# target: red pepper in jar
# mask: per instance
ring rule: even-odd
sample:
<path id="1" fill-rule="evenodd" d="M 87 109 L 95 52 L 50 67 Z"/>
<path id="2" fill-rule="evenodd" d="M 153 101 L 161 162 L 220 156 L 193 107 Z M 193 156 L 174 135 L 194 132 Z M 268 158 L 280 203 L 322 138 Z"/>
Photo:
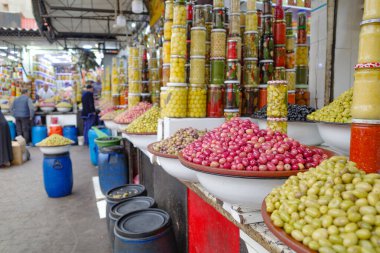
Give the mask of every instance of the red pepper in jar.
<path id="1" fill-rule="evenodd" d="M 259 88 L 259 109 L 260 109 L 266 105 L 267 103 L 267 85 L 260 85 Z"/>
<path id="2" fill-rule="evenodd" d="M 306 44 L 307 42 L 307 34 L 306 29 L 298 29 L 297 35 L 298 33 L 297 39 L 297 43 L 300 44 Z"/>
<path id="3" fill-rule="evenodd" d="M 280 21 L 276 21 L 274 27 L 274 40 L 275 44 L 285 44 L 286 42 L 286 23 L 282 20 Z"/>
<path id="4" fill-rule="evenodd" d="M 262 26 L 262 10 L 258 9 L 257 11 L 258 23 L 258 28 L 261 28 Z"/>
<path id="5" fill-rule="evenodd" d="M 207 116 L 210 117 L 222 117 L 223 115 L 223 104 L 224 88 L 219 85 L 210 85 L 208 89 L 208 93 L 207 100 L 208 98 L 207 109 Z"/>
<path id="6" fill-rule="evenodd" d="M 225 84 L 225 108 L 228 109 L 240 109 L 241 103 L 241 96 L 240 85 L 239 81 L 226 81 Z"/>
<path id="7" fill-rule="evenodd" d="M 238 41 L 236 40 L 228 40 L 227 45 L 227 59 L 238 59 L 238 51 L 237 47 L 238 45 Z"/>
<path id="8" fill-rule="evenodd" d="M 193 19 L 193 4 L 191 3 L 187 3 L 187 19 L 188 21 L 192 21 Z"/>
<path id="9" fill-rule="evenodd" d="M 285 67 L 286 65 L 286 50 L 285 45 L 276 45 L 275 50 L 275 56 L 274 60 L 276 68 L 277 67 Z"/>
<path id="10" fill-rule="evenodd" d="M 238 80 L 239 74 L 239 61 L 237 60 L 227 60 L 227 67 L 226 80 L 232 80 L 230 81 Z"/>

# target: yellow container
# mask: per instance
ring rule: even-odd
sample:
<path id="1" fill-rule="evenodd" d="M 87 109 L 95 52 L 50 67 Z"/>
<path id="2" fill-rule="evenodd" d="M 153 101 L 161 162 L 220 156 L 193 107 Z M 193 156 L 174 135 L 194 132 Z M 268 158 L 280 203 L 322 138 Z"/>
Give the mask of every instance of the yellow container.
<path id="1" fill-rule="evenodd" d="M 365 0 L 364 3 L 364 7 L 363 20 L 378 19 L 380 19 L 380 1 L 378 0 Z"/>
<path id="2" fill-rule="evenodd" d="M 248 0 L 246 1 L 247 7 L 247 11 L 255 11 L 256 9 L 256 0 Z"/>
<path id="3" fill-rule="evenodd" d="M 190 60 L 190 77 L 189 81 L 192 85 L 193 84 L 205 85 L 205 57 L 199 56 L 192 56 Z"/>
<path id="4" fill-rule="evenodd" d="M 186 6 L 184 3 L 180 3 L 176 2 L 174 5 L 173 20 L 173 25 L 186 25 L 186 17 L 187 13 Z"/>
<path id="5" fill-rule="evenodd" d="M 133 68 L 129 68 L 128 71 L 128 76 L 129 82 L 134 81 L 141 81 L 141 76 L 142 74 L 141 69 Z"/>
<path id="6" fill-rule="evenodd" d="M 370 20 L 368 21 L 363 21 L 361 24 L 361 28 L 359 42 L 359 48 L 358 63 L 367 63 L 380 62 L 380 19 L 374 22 Z"/>
<path id="7" fill-rule="evenodd" d="M 181 56 L 171 56 L 170 67 L 170 79 L 169 79 L 171 83 L 184 83 L 186 82 L 186 78 L 185 67 L 186 61 L 185 57 Z"/>
<path id="8" fill-rule="evenodd" d="M 309 60 L 309 49 L 308 45 L 302 44 L 298 44 L 296 50 L 296 65 L 299 66 L 308 66 Z"/>
<path id="9" fill-rule="evenodd" d="M 245 20 L 246 31 L 257 31 L 258 27 L 258 19 L 257 12 L 255 11 L 248 11 L 246 14 L 246 22 Z"/>
<path id="10" fill-rule="evenodd" d="M 275 80 L 277 81 L 268 81 L 267 94 L 267 116 L 270 117 L 286 118 L 287 117 L 288 109 L 287 110 L 288 94 L 287 81 L 279 80 Z"/>
<path id="11" fill-rule="evenodd" d="M 168 64 L 170 63 L 171 53 L 171 41 L 164 41 L 163 46 L 163 51 L 162 55 L 163 54 L 162 58 L 163 60 L 163 64 Z"/>
<path id="12" fill-rule="evenodd" d="M 192 117 L 199 118 L 206 117 L 206 110 L 207 92 L 207 88 L 204 87 L 206 86 L 201 85 L 197 85 L 191 84 L 188 93 L 188 108 L 187 115 L 188 117 Z"/>
<path id="13" fill-rule="evenodd" d="M 142 85 L 141 81 L 130 81 L 129 84 L 129 92 L 132 93 L 140 93 L 142 90 Z"/>
<path id="14" fill-rule="evenodd" d="M 284 70 L 286 71 L 286 79 L 288 83 L 287 86 L 288 84 L 288 91 L 293 91 L 295 90 L 296 80 L 296 70 L 294 69 L 288 69 Z"/>
<path id="15" fill-rule="evenodd" d="M 176 55 L 185 56 L 186 54 L 187 49 L 186 46 L 187 46 L 186 41 L 186 27 L 184 26 L 173 26 L 172 29 L 171 48 L 171 55 Z"/>
<path id="16" fill-rule="evenodd" d="M 205 41 L 206 43 L 206 28 L 202 27 L 194 27 L 192 28 L 191 29 L 191 40 L 190 55 L 193 56 L 205 56 L 206 50 Z"/>
<path id="17" fill-rule="evenodd" d="M 172 84 L 174 83 L 169 83 L 167 87 L 169 88 L 167 90 L 168 96 L 166 100 L 167 104 L 166 102 L 164 117 L 170 117 L 183 118 L 187 116 L 187 105 L 188 91 L 187 84 L 185 83 L 180 83 Z"/>
<path id="18" fill-rule="evenodd" d="M 167 20 L 166 22 L 165 20 L 164 27 L 164 40 L 171 40 L 172 33 L 172 29 L 173 23 L 171 20 Z"/>
<path id="19" fill-rule="evenodd" d="M 129 50 L 129 57 L 139 57 L 139 48 L 135 47 L 130 47 Z"/>
<path id="20" fill-rule="evenodd" d="M 165 1 L 165 19 L 168 20 L 172 20 L 173 18 L 173 9 L 174 5 L 173 1 Z"/>
<path id="21" fill-rule="evenodd" d="M 276 132 L 280 132 L 286 134 L 287 132 L 287 118 L 267 118 L 267 128 L 271 130 Z"/>
<path id="22" fill-rule="evenodd" d="M 166 102 L 168 96 L 168 92 L 167 91 L 168 87 L 161 87 L 160 98 L 161 117 L 164 117 L 165 116 L 165 112 Z"/>
<path id="23" fill-rule="evenodd" d="M 131 108 L 137 105 L 140 101 L 140 93 L 129 93 L 128 96 L 128 108 Z"/>

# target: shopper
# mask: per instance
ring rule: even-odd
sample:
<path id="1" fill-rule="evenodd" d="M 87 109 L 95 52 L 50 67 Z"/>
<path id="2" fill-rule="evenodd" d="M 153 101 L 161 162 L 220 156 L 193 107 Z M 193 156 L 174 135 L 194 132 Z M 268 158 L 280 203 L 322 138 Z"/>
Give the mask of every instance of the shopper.
<path id="1" fill-rule="evenodd" d="M 1 149 L 0 156 L 0 167 L 9 167 L 12 160 L 13 160 L 12 145 L 9 126 L 3 114 L 0 109 L 0 151 Z"/>
<path id="2" fill-rule="evenodd" d="M 89 84 L 89 85 L 86 86 L 86 91 L 83 93 L 82 98 L 82 104 L 83 108 L 81 116 L 84 121 L 84 127 L 83 131 L 85 143 L 85 145 L 88 145 L 88 132 L 91 128 L 93 126 L 97 124 L 97 118 L 94 101 L 94 93 L 93 86 Z"/>
<path id="3" fill-rule="evenodd" d="M 54 92 L 50 89 L 49 85 L 45 83 L 43 87 L 39 89 L 38 93 L 37 93 L 40 100 L 46 100 L 51 98 L 54 97 Z"/>
<path id="4" fill-rule="evenodd" d="M 28 89 L 22 89 L 21 93 L 22 95 L 15 99 L 12 105 L 11 110 L 11 111 L 13 115 L 16 119 L 16 129 L 17 135 L 19 135 L 23 136 L 27 144 L 29 144 L 30 140 L 30 134 L 31 124 L 34 114 L 34 106 L 32 101 L 29 97 Z"/>
<path id="5" fill-rule="evenodd" d="M 97 79 L 97 80 L 98 81 L 94 82 L 93 87 L 94 85 L 94 96 L 96 99 L 100 99 L 101 96 L 102 86 L 101 78 L 98 74 Z"/>

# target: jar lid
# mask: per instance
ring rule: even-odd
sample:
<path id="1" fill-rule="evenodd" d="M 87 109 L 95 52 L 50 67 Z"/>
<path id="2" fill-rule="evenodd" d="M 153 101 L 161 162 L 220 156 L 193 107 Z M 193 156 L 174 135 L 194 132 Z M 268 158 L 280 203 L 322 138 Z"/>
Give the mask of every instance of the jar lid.
<path id="1" fill-rule="evenodd" d="M 171 58 L 180 58 L 185 59 L 186 57 L 187 56 L 177 55 L 171 55 Z"/>
<path id="2" fill-rule="evenodd" d="M 141 83 L 143 81 L 129 81 L 129 83 Z"/>
<path id="3" fill-rule="evenodd" d="M 272 81 L 268 81 L 268 85 L 285 85 L 283 84 L 287 85 L 288 82 L 285 80 L 270 80 Z"/>
<path id="4" fill-rule="evenodd" d="M 198 8 L 204 8 L 204 5 L 198 5 L 198 4 L 193 7 L 195 8 L 197 9 Z"/>
<path id="5" fill-rule="evenodd" d="M 149 83 L 149 81 L 141 81 L 141 83 L 145 84 Z"/>
<path id="6" fill-rule="evenodd" d="M 307 44 L 297 44 L 297 47 L 309 47 L 309 45 Z"/>
<path id="7" fill-rule="evenodd" d="M 267 84 L 259 84 L 259 86 L 258 84 L 259 88 L 267 88 Z"/>
<path id="8" fill-rule="evenodd" d="M 242 38 L 240 37 L 233 36 L 235 37 L 230 37 L 229 36 L 228 41 L 232 40 L 230 41 L 235 41 L 239 42 L 240 41 L 241 43 Z"/>
<path id="9" fill-rule="evenodd" d="M 177 29 L 175 28 L 181 29 L 185 29 L 188 27 L 181 25 L 174 25 L 173 24 L 172 29 Z"/>
<path id="10" fill-rule="evenodd" d="M 365 63 L 363 64 L 357 64 L 355 67 L 355 69 L 370 68 L 380 68 L 380 63 Z"/>
<path id="11" fill-rule="evenodd" d="M 288 90 L 288 94 L 295 94 L 295 90 Z"/>
<path id="12" fill-rule="evenodd" d="M 293 35 L 286 35 L 287 38 L 294 38 L 296 37 L 292 34 Z M 293 28 L 288 28 L 291 29 Z"/>
<path id="13" fill-rule="evenodd" d="M 285 48 L 285 44 L 277 44 L 276 43 L 275 48 L 281 48 L 279 47 Z"/>
<path id="14" fill-rule="evenodd" d="M 187 83 L 167 83 L 167 86 L 170 87 L 187 87 Z"/>
<path id="15" fill-rule="evenodd" d="M 227 15 L 229 16 L 240 16 L 240 13 L 231 13 L 229 14 Z"/>
<path id="16" fill-rule="evenodd" d="M 174 4 L 174 2 L 170 0 L 168 0 L 164 2 L 166 3 L 164 4 L 169 4 L 170 3 Z"/>
<path id="17" fill-rule="evenodd" d="M 267 15 L 262 15 L 262 18 L 273 18 L 273 15 L 269 15 L 271 14 Z"/>
<path id="18" fill-rule="evenodd" d="M 207 86 L 210 88 L 218 88 L 222 89 L 223 87 L 221 85 L 217 84 L 211 84 Z"/>
<path id="19" fill-rule="evenodd" d="M 256 31 L 247 31 L 243 33 L 246 34 L 256 34 L 257 36 L 258 32 Z"/>
<path id="20" fill-rule="evenodd" d="M 144 97 L 149 96 L 152 94 L 148 93 L 141 93 L 141 96 L 146 96 Z"/>
<path id="21" fill-rule="evenodd" d="M 207 57 L 203 56 L 190 56 L 190 59 L 204 59 Z"/>
<path id="22" fill-rule="evenodd" d="M 352 123 L 370 124 L 378 125 L 380 124 L 380 120 L 376 120 L 360 119 L 352 119 Z"/>
<path id="23" fill-rule="evenodd" d="M 226 33 L 226 29 L 222 29 L 220 28 L 218 29 L 213 29 L 212 28 L 211 33 L 217 32 L 221 32 Z"/>
<path id="24" fill-rule="evenodd" d="M 185 67 L 190 67 L 190 63 L 186 63 L 188 64 L 185 64 Z"/>
<path id="25" fill-rule="evenodd" d="M 140 96 L 141 93 L 128 93 L 128 96 Z"/>
<path id="26" fill-rule="evenodd" d="M 120 94 L 112 94 L 112 97 L 120 97 Z"/>
<path id="27" fill-rule="evenodd" d="M 255 85 L 245 85 L 242 87 L 247 88 L 255 88 L 255 90 L 256 90 L 260 89 Z"/>
<path id="28" fill-rule="evenodd" d="M 212 9 L 213 5 L 211 4 L 207 4 L 203 5 L 205 8 L 210 8 L 211 7 Z"/>
<path id="29" fill-rule="evenodd" d="M 244 61 L 258 61 L 258 58 L 244 58 Z"/>
<path id="30" fill-rule="evenodd" d="M 165 86 L 160 88 L 162 92 L 163 91 L 167 91 L 168 87 Z"/>
<path id="31" fill-rule="evenodd" d="M 273 22 L 278 23 L 285 23 L 285 20 L 283 19 L 277 20 L 277 19 Z"/>
<path id="32" fill-rule="evenodd" d="M 207 45 L 211 45 L 211 41 L 206 41 L 205 44 Z"/>
<path id="33" fill-rule="evenodd" d="M 227 59 L 227 62 L 240 62 L 239 59 Z"/>
<path id="34" fill-rule="evenodd" d="M 193 27 L 192 26 L 191 31 L 196 30 L 201 30 L 206 31 L 206 28 L 204 27 Z"/>
<path id="35" fill-rule="evenodd" d="M 149 71 L 158 71 L 158 68 L 149 68 Z"/>
<path id="36" fill-rule="evenodd" d="M 289 72 L 295 72 L 297 70 L 295 69 L 287 69 L 284 71 Z"/>
<path id="37" fill-rule="evenodd" d="M 160 83 L 161 82 L 160 80 L 152 80 L 152 81 L 150 81 L 151 83 Z M 148 81 L 149 82 L 149 81 Z"/>
<path id="38" fill-rule="evenodd" d="M 190 87 L 199 88 L 206 88 L 206 85 L 200 84 L 190 84 Z"/>
<path id="39" fill-rule="evenodd" d="M 296 70 L 301 69 L 308 69 L 308 65 L 298 65 L 296 68 Z"/>
<path id="40" fill-rule="evenodd" d="M 220 10 L 225 11 L 225 8 L 221 7 L 216 7 L 218 8 L 213 8 L 213 11 L 222 11 Z"/>
<path id="41" fill-rule="evenodd" d="M 284 70 L 285 72 L 285 67 L 275 67 L 275 70 Z"/>
<path id="42" fill-rule="evenodd" d="M 227 80 L 229 81 L 224 81 L 225 84 L 240 84 L 240 81 L 236 80 Z"/>
<path id="43" fill-rule="evenodd" d="M 166 68 L 169 67 L 170 69 L 170 63 L 166 63 L 162 65 L 164 67 L 162 68 Z"/>
<path id="44" fill-rule="evenodd" d="M 296 88 L 299 88 L 304 89 L 309 87 L 308 84 L 296 84 Z"/>
<path id="45" fill-rule="evenodd" d="M 273 118 L 267 117 L 267 121 L 283 122 L 286 122 L 287 120 L 287 118 Z"/>
<path id="46" fill-rule="evenodd" d="M 250 14 L 256 14 L 258 12 L 256 11 L 248 11 L 245 13 Z"/>
<path id="47" fill-rule="evenodd" d="M 370 20 L 365 20 L 360 23 L 360 26 L 368 24 L 376 23 L 380 23 L 380 19 L 368 19 Z"/>
<path id="48" fill-rule="evenodd" d="M 209 59 L 212 60 L 223 60 L 224 62 L 225 58 L 226 57 L 213 57 Z"/>
<path id="49" fill-rule="evenodd" d="M 258 63 L 274 63 L 274 61 L 272 60 L 262 60 Z"/>
<path id="50" fill-rule="evenodd" d="M 239 113 L 239 109 L 224 109 L 224 112 L 229 113 Z"/>

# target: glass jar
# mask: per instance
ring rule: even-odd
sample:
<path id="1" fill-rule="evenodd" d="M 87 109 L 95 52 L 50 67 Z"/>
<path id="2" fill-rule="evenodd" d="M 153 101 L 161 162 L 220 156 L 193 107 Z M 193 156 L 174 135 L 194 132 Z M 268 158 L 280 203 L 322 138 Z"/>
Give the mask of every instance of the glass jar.
<path id="1" fill-rule="evenodd" d="M 235 81 L 239 80 L 238 78 L 240 70 L 240 64 L 238 60 L 232 60 L 228 59 L 226 65 L 227 63 L 226 71 L 225 80 L 231 81 Z"/>
<path id="2" fill-rule="evenodd" d="M 267 117 L 271 117 L 286 118 L 288 113 L 287 104 L 288 95 L 287 82 L 283 80 L 277 80 L 273 81 L 269 81 L 268 83 L 267 90 Z"/>
<path id="3" fill-rule="evenodd" d="M 296 88 L 295 99 L 295 103 L 299 105 L 305 105 L 309 106 L 310 104 L 310 93 L 307 88 L 307 86 L 301 86 L 297 85 Z M 299 87 L 303 87 L 304 88 L 299 88 Z"/>
<path id="4" fill-rule="evenodd" d="M 226 55 L 226 30 L 224 29 L 213 29 L 211 32 L 211 49 L 210 56 L 211 58 L 220 57 L 225 57 Z"/>
<path id="5" fill-rule="evenodd" d="M 241 103 L 241 94 L 240 85 L 239 81 L 225 81 L 225 101 L 224 105 L 226 109 L 240 109 Z"/>
<path id="6" fill-rule="evenodd" d="M 164 110 L 166 105 L 166 101 L 167 99 L 168 93 L 167 91 L 168 87 L 161 87 L 160 97 L 160 101 L 161 115 Z"/>
<path id="7" fill-rule="evenodd" d="M 306 66 L 297 66 L 296 69 L 296 85 L 307 85 L 308 83 L 308 67 Z"/>
<path id="8" fill-rule="evenodd" d="M 246 14 L 248 14 L 244 11 L 241 11 L 240 14 L 240 28 L 242 29 L 243 26 L 245 29 L 246 23 L 245 25 L 246 18 Z M 244 30 L 243 31 L 244 33 Z"/>
<path id="9" fill-rule="evenodd" d="M 174 55 L 186 56 L 186 27 L 184 26 L 173 26 L 172 29 L 171 49 L 171 54 Z"/>
<path id="10" fill-rule="evenodd" d="M 165 19 L 168 20 L 172 20 L 173 18 L 173 9 L 174 5 L 173 1 L 165 1 Z"/>
<path id="11" fill-rule="evenodd" d="M 140 96 L 140 101 L 142 102 L 146 102 L 150 103 L 152 102 L 151 98 L 151 94 L 149 93 L 141 93 Z"/>
<path id="12" fill-rule="evenodd" d="M 364 2 L 364 7 L 363 20 L 380 19 L 380 2 L 377 0 L 367 0 L 365 1 Z"/>
<path id="13" fill-rule="evenodd" d="M 151 96 L 151 102 L 153 106 L 159 106 L 160 104 L 160 93 L 158 92 L 154 92 L 156 93 L 152 93 Z"/>
<path id="14" fill-rule="evenodd" d="M 173 25 L 179 25 L 184 26 L 186 25 L 187 11 L 185 3 L 183 3 L 175 2 L 174 6 L 173 19 Z"/>
<path id="15" fill-rule="evenodd" d="M 149 81 L 142 81 L 141 83 L 141 87 L 140 92 L 143 93 L 149 93 L 150 90 L 149 85 Z"/>
<path id="16" fill-rule="evenodd" d="M 263 60 L 259 62 L 260 70 L 260 84 L 267 84 L 269 80 L 270 81 L 273 80 L 274 74 L 274 64 L 273 60 Z"/>
<path id="17" fill-rule="evenodd" d="M 150 81 L 157 81 L 161 80 L 159 78 L 159 69 L 157 68 L 149 68 L 149 73 L 148 77 Z"/>
<path id="18" fill-rule="evenodd" d="M 237 59 L 240 61 L 242 58 L 242 38 L 239 36 L 235 36 L 237 37 L 230 37 L 229 36 L 228 41 L 230 40 L 234 40 L 237 41 L 237 48 L 236 46 L 237 52 Z M 228 57 L 226 57 L 229 59 L 232 59 Z"/>
<path id="19" fill-rule="evenodd" d="M 273 13 L 272 10 L 272 1 L 270 0 L 263 0 L 263 15 L 271 15 Z"/>
<path id="20" fill-rule="evenodd" d="M 295 49 L 295 39 L 294 35 L 287 35 L 286 38 L 286 50 L 289 51 L 294 51 Z"/>
<path id="21" fill-rule="evenodd" d="M 274 80 L 286 80 L 286 76 L 285 67 L 275 67 L 274 78 Z"/>
<path id="22" fill-rule="evenodd" d="M 274 63 L 276 67 L 285 67 L 286 65 L 286 50 L 285 45 L 277 45 L 275 46 L 274 59 Z"/>
<path id="23" fill-rule="evenodd" d="M 141 80 L 144 81 L 148 81 L 149 79 L 149 71 L 148 69 L 145 69 L 141 70 Z"/>
<path id="24" fill-rule="evenodd" d="M 302 45 L 298 44 L 296 50 L 296 65 L 299 66 L 307 66 L 309 63 L 309 56 L 308 52 L 309 48 L 308 45 Z"/>
<path id="25" fill-rule="evenodd" d="M 173 23 L 171 20 L 166 20 L 164 24 L 164 40 L 171 40 L 172 33 L 172 29 Z"/>
<path id="26" fill-rule="evenodd" d="M 170 75 L 170 64 L 163 64 L 162 71 L 162 82 L 163 86 L 166 86 L 169 81 Z"/>
<path id="27" fill-rule="evenodd" d="M 192 2 L 188 2 L 186 3 L 187 13 L 187 21 L 192 21 L 193 19 L 193 4 Z"/>
<path id="28" fill-rule="evenodd" d="M 223 8 L 224 6 L 224 0 L 214 0 L 213 2 L 214 8 Z"/>
<path id="29" fill-rule="evenodd" d="M 171 41 L 164 41 L 163 46 L 163 52 L 162 54 L 163 64 L 168 64 L 170 63 L 171 51 Z"/>
<path id="30" fill-rule="evenodd" d="M 139 48 L 135 47 L 129 47 L 129 57 L 137 57 L 141 56 L 139 54 Z"/>
<path id="31" fill-rule="evenodd" d="M 206 85 L 210 84 L 211 71 L 210 67 L 211 68 L 210 64 L 206 64 L 205 67 L 205 83 Z"/>
<path id="32" fill-rule="evenodd" d="M 148 62 L 148 67 L 151 68 L 158 68 L 158 59 L 156 58 L 150 58 Z"/>
<path id="33" fill-rule="evenodd" d="M 298 12 L 298 27 L 301 28 L 306 28 L 307 24 L 307 19 L 306 12 L 302 10 L 301 10 L 299 11 Z M 297 0 L 297 5 L 298 3 L 298 1 L 300 0 Z M 302 7 L 304 6 L 302 2 Z"/>
<path id="34" fill-rule="evenodd" d="M 207 102 L 207 117 L 222 117 L 223 115 L 223 87 L 219 85 L 209 85 L 208 89 Z"/>
<path id="35" fill-rule="evenodd" d="M 280 132 L 284 134 L 287 134 L 287 118 L 267 118 L 267 128 L 271 130 L 276 132 Z"/>
<path id="36" fill-rule="evenodd" d="M 285 70 L 286 72 L 286 78 L 288 85 L 288 90 L 292 90 L 291 91 L 295 90 L 296 80 L 296 71 L 293 69 L 287 69 Z"/>
<path id="37" fill-rule="evenodd" d="M 241 112 L 242 116 L 246 116 L 248 117 L 252 116 L 253 113 L 258 110 L 259 94 L 259 89 L 256 87 L 251 85 L 247 85 L 243 87 L 242 98 L 242 108 Z"/>
<path id="38" fill-rule="evenodd" d="M 231 9 L 230 8 L 231 13 L 240 13 L 240 0 L 231 0 L 230 3 L 230 7 Z"/>
<path id="39" fill-rule="evenodd" d="M 258 51 L 259 37 L 257 32 L 245 32 L 244 35 L 244 57 L 247 58 L 257 58 L 258 56 Z"/>
<path id="40" fill-rule="evenodd" d="M 266 84 L 264 85 L 259 85 L 259 109 L 260 109 L 266 105 L 267 103 L 267 86 Z"/>
<path id="41" fill-rule="evenodd" d="M 286 24 L 284 20 L 280 20 L 278 21 L 276 20 L 274 24 L 274 38 L 275 44 L 284 44 L 285 46 L 286 40 Z"/>
<path id="42" fill-rule="evenodd" d="M 223 8 L 214 8 L 213 11 L 213 28 L 218 29 L 224 29 L 225 19 L 225 9 Z"/>
<path id="43" fill-rule="evenodd" d="M 261 42 L 261 46 L 260 59 L 265 60 L 273 60 L 274 54 L 274 40 L 272 35 L 270 34 L 264 34 L 262 37 Z"/>
<path id="44" fill-rule="evenodd" d="M 256 9 L 256 0 L 247 0 L 246 3 L 247 7 L 247 11 L 255 11 Z"/>
<path id="45" fill-rule="evenodd" d="M 187 21 L 187 27 L 186 31 L 187 37 L 187 41 L 190 41 L 191 39 L 191 35 L 192 21 Z"/>
<path id="46" fill-rule="evenodd" d="M 170 69 L 170 82 L 173 83 L 185 83 L 186 81 L 185 66 L 186 62 L 185 57 L 181 56 L 171 56 Z"/>
<path id="47" fill-rule="evenodd" d="M 211 42 L 207 42 L 205 43 L 206 47 L 206 55 L 205 53 L 206 60 L 206 64 L 210 64 L 210 60 L 211 56 L 210 58 L 211 50 Z"/>
<path id="48" fill-rule="evenodd" d="M 192 56 L 190 62 L 190 77 L 189 82 L 192 84 L 197 84 L 204 85 L 205 83 L 205 57 L 203 56 Z"/>
<path id="49" fill-rule="evenodd" d="M 247 31 L 257 31 L 258 27 L 258 21 L 257 12 L 255 11 L 247 11 L 246 16 L 245 22 L 246 30 Z"/>
<path id="50" fill-rule="evenodd" d="M 285 20 L 286 26 L 287 28 L 291 28 L 293 25 L 293 14 L 292 10 L 289 10 L 285 12 Z"/>
<path id="51" fill-rule="evenodd" d="M 224 109 L 224 116 L 226 121 L 228 121 L 232 119 L 232 118 L 239 117 L 240 115 L 240 110 L 238 109 Z"/>
<path id="52" fill-rule="evenodd" d="M 291 104 L 295 104 L 295 90 L 291 91 L 288 90 L 288 103 Z"/>
<path id="53" fill-rule="evenodd" d="M 213 21 L 213 5 L 211 4 L 205 4 L 204 7 L 204 11 L 205 23 L 212 23 Z"/>
<path id="54" fill-rule="evenodd" d="M 380 20 L 373 21 L 371 20 L 361 22 L 361 27 L 359 43 L 359 48 L 358 63 L 367 63 L 380 62 Z"/>
<path id="55" fill-rule="evenodd" d="M 187 115 L 188 117 L 199 118 L 206 117 L 206 113 L 207 89 L 204 85 L 195 85 L 191 84 L 188 93 L 188 108 Z"/>
<path id="56" fill-rule="evenodd" d="M 233 60 L 237 60 L 238 58 L 238 40 L 232 39 L 228 39 L 227 44 L 227 59 Z"/>
<path id="57" fill-rule="evenodd" d="M 295 52 L 293 51 L 287 51 L 286 54 L 286 68 L 289 69 L 294 69 L 295 67 Z"/>
<path id="58" fill-rule="evenodd" d="M 211 58 L 211 84 L 223 85 L 225 78 L 225 58 Z"/>
<path id="59" fill-rule="evenodd" d="M 194 27 L 192 28 L 191 29 L 191 39 L 192 37 L 191 44 L 190 55 L 193 56 L 205 56 L 206 50 L 205 46 L 206 38 L 206 28 L 202 27 Z"/>
<path id="60" fill-rule="evenodd" d="M 128 96 L 128 108 L 131 108 L 137 105 L 140 101 L 140 93 L 129 93 Z"/>
<path id="61" fill-rule="evenodd" d="M 259 83 L 259 74 L 258 59 L 256 58 L 245 58 L 244 61 L 244 65 L 243 69 L 244 75 L 243 74 L 244 84 L 247 86 L 257 87 Z"/>
<path id="62" fill-rule="evenodd" d="M 195 5 L 193 8 L 193 26 L 196 27 L 205 27 L 205 10 L 203 5 Z"/>
<path id="63" fill-rule="evenodd" d="M 307 42 L 307 33 L 306 29 L 302 28 L 299 28 L 297 31 L 297 43 L 300 44 L 306 44 Z"/>
<path id="64" fill-rule="evenodd" d="M 130 82 L 133 81 L 141 81 L 142 74 L 141 69 L 133 68 L 129 68 L 128 73 L 128 78 Z"/>
<path id="65" fill-rule="evenodd" d="M 133 69 L 137 69 L 140 68 L 140 58 L 138 57 L 128 57 L 128 67 Z"/>
<path id="66" fill-rule="evenodd" d="M 161 86 L 161 82 L 159 81 L 149 81 L 149 92 L 151 92 L 155 91 L 160 90 Z"/>
<path id="67" fill-rule="evenodd" d="M 168 83 L 168 89 L 167 91 L 168 95 L 166 101 L 167 102 L 165 108 L 165 115 L 166 117 L 170 117 L 183 118 L 187 116 L 187 106 L 188 90 L 186 82 L 181 84 L 177 83 L 177 84 Z"/>
<path id="68" fill-rule="evenodd" d="M 262 16 L 263 32 L 264 34 L 268 34 L 272 35 L 273 31 L 273 16 L 271 15 L 264 15 Z"/>
<path id="69" fill-rule="evenodd" d="M 361 65 L 357 65 L 355 71 L 355 76 L 353 98 L 351 113 L 353 118 L 360 119 L 380 120 L 380 64 L 363 64 Z"/>
<path id="70" fill-rule="evenodd" d="M 211 31 L 213 28 L 213 22 L 208 22 L 205 24 L 206 30 L 206 41 L 209 42 L 211 41 Z"/>
<path id="71" fill-rule="evenodd" d="M 240 13 L 232 13 L 234 14 L 229 14 L 229 35 L 232 36 L 240 36 Z"/>

